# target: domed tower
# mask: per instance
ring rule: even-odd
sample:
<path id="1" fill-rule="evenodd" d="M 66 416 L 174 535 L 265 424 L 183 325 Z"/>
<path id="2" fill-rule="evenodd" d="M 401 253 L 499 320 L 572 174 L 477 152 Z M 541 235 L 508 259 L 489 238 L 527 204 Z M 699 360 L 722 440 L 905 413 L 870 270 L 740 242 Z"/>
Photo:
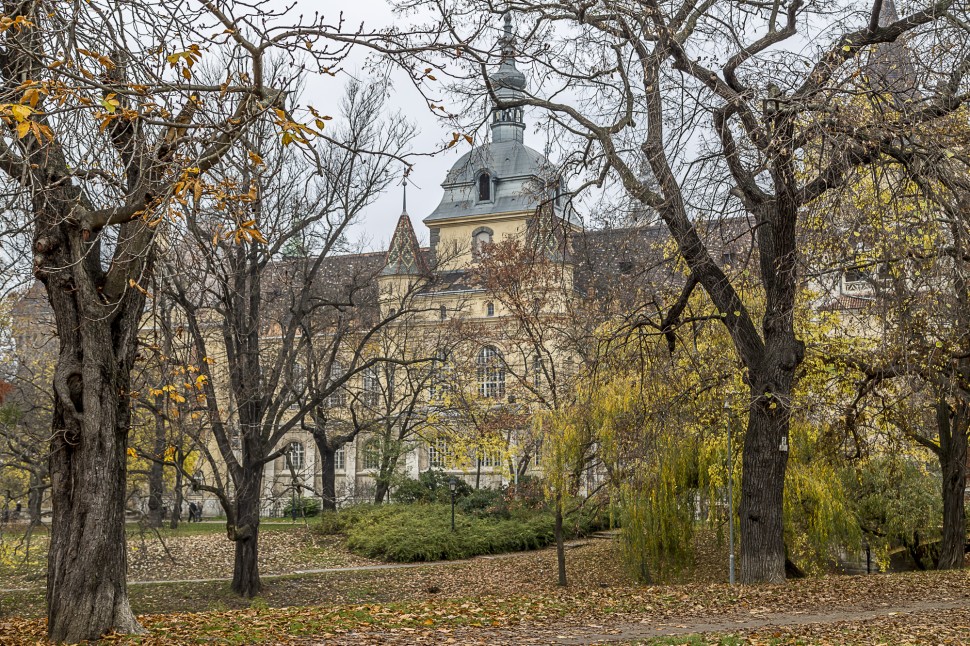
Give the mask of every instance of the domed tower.
<path id="1" fill-rule="evenodd" d="M 499 67 L 487 80 L 497 100 L 490 117 L 491 140 L 467 152 L 453 165 L 442 184 L 444 194 L 437 208 L 422 221 L 430 228 L 431 252 L 439 270 L 459 270 L 472 266 L 478 261 L 483 245 L 509 238 L 526 238 L 530 231 L 555 229 L 561 231 L 582 229 L 579 219 L 563 195 L 564 188 L 559 179 L 557 168 L 541 153 L 524 144 L 526 126 L 524 108 L 515 101 L 526 97 L 527 78 L 516 66 L 515 43 L 510 15 L 505 14 L 503 34 L 500 38 L 501 60 Z"/>

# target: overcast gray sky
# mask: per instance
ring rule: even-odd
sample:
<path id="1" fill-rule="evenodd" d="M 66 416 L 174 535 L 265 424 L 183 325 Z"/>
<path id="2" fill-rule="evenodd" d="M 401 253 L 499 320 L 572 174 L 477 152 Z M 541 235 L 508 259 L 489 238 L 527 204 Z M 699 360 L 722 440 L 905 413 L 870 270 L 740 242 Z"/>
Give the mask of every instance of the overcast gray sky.
<path id="1" fill-rule="evenodd" d="M 427 243 L 428 231 L 421 221 L 436 207 L 442 195 L 440 184 L 448 170 L 470 147 L 463 139 L 459 145 L 433 157 L 421 156 L 415 158 L 407 195 L 408 211 L 422 245 Z M 394 76 L 393 104 L 387 107 L 400 110 L 417 125 L 418 133 L 411 146 L 413 152 L 427 152 L 451 140 L 451 130 L 432 116 L 424 101 L 402 73 Z M 402 188 L 395 184 L 369 207 L 351 233 L 352 239 L 363 240 L 370 250 L 386 249 L 402 207 Z M 358 55 L 352 58 L 345 67 L 345 75 L 336 79 L 313 79 L 308 82 L 304 101 L 324 111 L 336 114 L 340 92 L 334 92 L 334 83 L 339 80 L 341 87 L 347 80 L 346 74 L 357 74 L 363 62 L 364 50 L 358 50 Z M 389 4 L 383 0 L 356 0 L 352 3 L 324 3 L 339 6 L 350 24 L 364 22 L 370 29 L 388 25 L 395 17 Z M 313 3 L 302 0 L 309 8 Z"/>

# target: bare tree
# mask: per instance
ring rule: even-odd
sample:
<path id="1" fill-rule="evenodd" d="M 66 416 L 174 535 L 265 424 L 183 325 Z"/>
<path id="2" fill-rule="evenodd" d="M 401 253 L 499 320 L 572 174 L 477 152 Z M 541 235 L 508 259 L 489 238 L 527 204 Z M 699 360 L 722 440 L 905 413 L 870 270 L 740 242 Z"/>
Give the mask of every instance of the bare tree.
<path id="1" fill-rule="evenodd" d="M 577 176 L 577 192 L 591 187 L 615 187 L 657 213 L 669 232 L 689 273 L 682 295 L 667 306 L 653 324 L 675 331 L 692 290 L 702 287 L 714 303 L 745 368 L 749 391 L 748 424 L 744 437 L 741 503 L 741 580 L 751 583 L 783 580 L 785 559 L 782 509 L 792 388 L 805 351 L 792 319 L 799 280 L 797 263 L 800 216 L 823 196 L 846 185 L 858 168 L 866 167 L 919 131 L 958 109 L 966 101 L 965 1 L 939 0 L 900 19 L 890 1 L 876 0 L 870 12 L 837 11 L 802 0 L 730 3 L 660 2 L 597 5 L 513 0 L 498 7 L 486 1 L 434 6 L 443 12 L 442 27 L 460 47 L 460 59 L 434 44 L 430 48 L 446 56 L 451 70 L 468 72 L 459 88 L 476 100 L 486 95 L 500 111 L 525 106 L 540 108 L 563 151 L 565 173 Z M 930 48 L 943 32 L 952 48 L 924 57 L 918 99 L 907 103 L 890 126 L 858 128 L 844 108 L 858 92 L 880 92 L 858 86 L 859 67 L 876 45 L 906 38 L 912 45 Z M 733 275 L 726 271 L 701 236 L 702 223 L 741 213 L 748 219 L 757 248 L 759 289 L 763 292 L 764 312 L 748 310 Z M 530 89 L 511 72 L 497 81 L 481 83 L 489 64 L 519 60 L 539 76 Z M 509 22 L 497 48 L 492 24 L 499 9 L 517 17 L 525 34 L 516 42 Z M 818 45 L 802 47 L 807 37 Z"/>
<path id="2" fill-rule="evenodd" d="M 259 0 L 254 3 L 115 3 L 96 0 L 72 6 L 33 2 L 5 2 L 0 79 L 5 130 L 0 151 L 5 188 L 25 206 L 22 212 L 5 212 L 3 218 L 21 218 L 2 230 L 30 233 L 33 274 L 44 284 L 56 319 L 60 350 L 54 381 L 55 400 L 51 449 L 53 519 L 48 571 L 48 631 L 52 640 L 73 642 L 97 638 L 110 629 L 138 633 L 141 629 L 130 609 L 125 580 L 124 504 L 126 447 L 130 417 L 129 382 L 158 232 L 167 228 L 173 202 L 195 200 L 195 188 L 263 113 L 274 108 L 284 135 L 313 131 L 282 105 L 292 79 L 277 78 L 273 88 L 264 76 L 264 60 L 273 52 L 286 51 L 295 69 L 330 69 L 364 30 L 347 33 L 317 15 L 308 20 Z M 219 80 L 208 82 L 196 72 L 208 63 L 219 68 Z"/>
<path id="3" fill-rule="evenodd" d="M 257 558 L 259 519 L 264 466 L 287 451 L 279 442 L 290 430 L 299 428 L 304 418 L 327 396 L 326 390 L 299 400 L 301 349 L 311 340 L 301 334 L 309 317 L 332 318 L 343 309 L 357 316 L 365 293 L 360 283 L 340 284 L 335 293 L 318 291 L 318 281 L 327 275 L 325 268 L 345 246 L 346 228 L 392 179 L 392 169 L 400 162 L 412 129 L 399 117 L 382 118 L 380 107 L 386 99 L 386 88 L 378 84 L 366 87 L 351 83 L 342 107 L 341 123 L 308 160 L 294 158 L 287 142 L 276 144 L 263 131 L 255 131 L 248 142 L 251 148 L 228 156 L 211 188 L 213 203 L 226 202 L 228 209 L 192 209 L 185 214 L 189 243 L 166 256 L 166 290 L 177 305 L 198 358 L 209 428 L 217 450 L 213 463 L 225 465 L 229 481 L 195 485 L 216 494 L 226 514 L 229 538 L 235 542 L 236 552 L 232 590 L 250 598 L 261 590 Z M 395 320 L 398 312 L 378 313 L 372 326 L 364 329 L 358 342 L 364 348 L 377 329 Z M 305 239 L 311 255 L 300 258 L 281 258 L 282 251 Z"/>

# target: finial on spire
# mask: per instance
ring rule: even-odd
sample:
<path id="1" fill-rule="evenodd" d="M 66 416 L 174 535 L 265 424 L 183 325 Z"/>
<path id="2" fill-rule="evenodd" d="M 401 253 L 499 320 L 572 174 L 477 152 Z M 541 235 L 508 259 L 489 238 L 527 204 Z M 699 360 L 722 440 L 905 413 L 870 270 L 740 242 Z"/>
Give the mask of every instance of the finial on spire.
<path id="1" fill-rule="evenodd" d="M 510 12 L 506 12 L 503 19 L 504 23 L 504 33 L 501 42 L 501 51 L 503 61 L 512 59 L 514 56 L 514 37 L 512 27 L 512 20 Z"/>
<path id="2" fill-rule="evenodd" d="M 402 214 L 407 214 L 407 179 L 406 177 L 402 179 L 403 191 L 403 197 Z"/>

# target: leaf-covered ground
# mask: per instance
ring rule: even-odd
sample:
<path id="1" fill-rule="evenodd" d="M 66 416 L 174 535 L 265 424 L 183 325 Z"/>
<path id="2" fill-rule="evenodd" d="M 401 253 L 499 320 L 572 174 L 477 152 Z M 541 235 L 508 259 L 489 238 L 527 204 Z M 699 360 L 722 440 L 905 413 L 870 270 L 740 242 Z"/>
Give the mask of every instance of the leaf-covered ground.
<path id="1" fill-rule="evenodd" d="M 115 636 L 109 643 L 174 644 L 215 643 L 259 644 L 560 644 L 613 643 L 638 644 L 970 644 L 970 575 L 966 572 L 924 573 L 808 579 L 780 585 L 732 588 L 724 584 L 697 583 L 669 586 L 636 586 L 616 566 L 615 547 L 608 541 L 593 541 L 568 551 L 570 584 L 565 590 L 554 585 L 555 554 L 552 550 L 450 564 L 379 570 L 337 572 L 268 579 L 263 596 L 247 606 L 227 592 L 225 584 L 156 584 L 132 586 L 133 605 L 152 634 L 135 639 Z M 0 618 L 0 644 L 43 643 L 44 620 L 22 617 L 42 614 L 42 599 L 37 603 L 19 604 L 18 616 Z M 0 596 L 0 611 L 9 609 L 13 599 Z"/>
<path id="2" fill-rule="evenodd" d="M 207 522 L 194 524 L 184 524 L 176 530 L 165 529 L 156 531 L 132 525 L 127 529 L 129 581 L 148 581 L 227 578 L 232 574 L 234 559 L 234 544 L 226 538 L 224 523 Z M 268 575 L 283 575 L 303 570 L 364 565 L 376 562 L 352 554 L 344 548 L 339 537 L 321 535 L 311 531 L 304 524 L 276 523 L 262 523 L 260 533 L 260 571 Z M 25 553 L 25 545 L 20 534 L 9 532 L 0 536 L 0 546 L 6 546 L 6 559 L 0 547 L 0 589 L 42 587 L 46 574 L 46 553 L 48 542 L 47 529 L 41 528 L 32 537 L 29 553 Z"/>

